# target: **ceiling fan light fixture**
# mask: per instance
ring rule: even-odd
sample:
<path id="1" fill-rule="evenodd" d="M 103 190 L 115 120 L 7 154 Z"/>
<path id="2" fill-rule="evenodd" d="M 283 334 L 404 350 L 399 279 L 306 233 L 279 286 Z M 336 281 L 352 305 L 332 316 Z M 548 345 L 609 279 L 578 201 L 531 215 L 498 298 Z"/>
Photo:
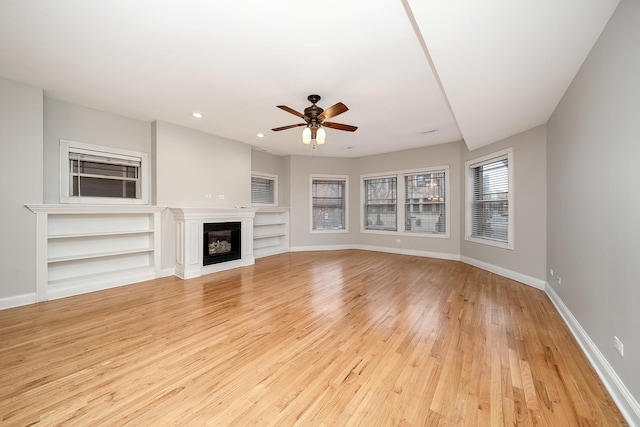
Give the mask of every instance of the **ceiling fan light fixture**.
<path id="1" fill-rule="evenodd" d="M 321 127 L 317 129 L 316 140 L 317 145 L 323 145 L 325 142 L 326 137 L 326 133 L 324 129 Z"/>
<path id="2" fill-rule="evenodd" d="M 310 127 L 305 127 L 302 133 L 302 143 L 306 145 L 312 144 L 311 143 L 311 131 Z"/>

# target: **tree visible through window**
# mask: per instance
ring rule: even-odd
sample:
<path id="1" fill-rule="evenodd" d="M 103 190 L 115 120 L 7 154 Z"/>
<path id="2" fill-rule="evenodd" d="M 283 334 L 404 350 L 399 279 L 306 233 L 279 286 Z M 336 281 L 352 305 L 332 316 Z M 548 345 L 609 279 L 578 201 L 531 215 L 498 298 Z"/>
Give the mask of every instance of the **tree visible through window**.
<path id="1" fill-rule="evenodd" d="M 378 230 L 397 231 L 397 177 L 393 177 L 385 177 L 364 179 L 364 230 Z"/>

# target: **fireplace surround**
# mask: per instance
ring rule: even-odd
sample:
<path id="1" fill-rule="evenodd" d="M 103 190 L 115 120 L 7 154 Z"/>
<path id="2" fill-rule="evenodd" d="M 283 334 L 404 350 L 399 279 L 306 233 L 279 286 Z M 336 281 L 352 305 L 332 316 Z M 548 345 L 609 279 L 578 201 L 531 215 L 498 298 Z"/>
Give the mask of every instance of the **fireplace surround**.
<path id="1" fill-rule="evenodd" d="M 223 208 L 171 208 L 176 224 L 176 255 L 175 274 L 179 277 L 185 279 L 193 278 L 223 270 L 251 265 L 255 263 L 253 251 L 253 225 L 256 209 L 250 208 L 227 209 Z M 234 223 L 240 227 L 236 236 L 238 254 L 229 255 L 225 248 L 226 244 L 233 244 L 233 236 L 229 235 L 230 242 L 222 243 L 225 239 L 217 239 L 218 245 L 213 241 L 214 246 L 220 247 L 224 255 L 211 263 L 205 263 L 205 254 L 209 255 L 209 243 L 207 239 L 205 252 L 205 223 L 216 234 L 216 228 L 226 228 L 218 224 Z M 216 259 L 217 255 L 212 254 Z"/>

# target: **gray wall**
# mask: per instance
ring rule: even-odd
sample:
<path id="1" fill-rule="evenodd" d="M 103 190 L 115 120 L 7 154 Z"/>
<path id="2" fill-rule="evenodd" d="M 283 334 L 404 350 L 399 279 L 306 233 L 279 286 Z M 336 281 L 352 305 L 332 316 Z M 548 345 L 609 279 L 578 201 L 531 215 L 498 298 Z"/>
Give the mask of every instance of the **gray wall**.
<path id="1" fill-rule="evenodd" d="M 428 167 L 449 166 L 450 222 L 450 238 L 436 238 L 377 234 L 359 233 L 357 242 L 362 245 L 413 251 L 433 252 L 443 254 L 449 254 L 456 259 L 460 251 L 460 200 L 458 196 L 460 189 L 460 147 L 464 144 L 461 142 L 452 143 L 359 158 L 355 160 L 357 171 L 356 179 L 360 187 L 360 175 L 366 174 L 391 172 Z M 359 196 L 354 207 L 358 212 L 356 225 L 359 230 L 362 213 L 362 208 Z M 400 239 L 401 243 L 396 243 L 396 239 Z"/>
<path id="2" fill-rule="evenodd" d="M 328 246 L 353 245 L 359 229 L 357 218 L 357 209 L 359 194 L 357 184 L 357 177 L 354 173 L 354 166 L 353 159 L 303 156 L 290 156 L 290 205 L 291 209 L 290 222 L 290 244 L 292 248 L 308 246 Z M 310 174 L 335 175 L 349 175 L 348 202 L 348 233 L 322 233 L 314 234 L 310 233 L 311 219 Z"/>
<path id="3" fill-rule="evenodd" d="M 622 0 L 619 6 L 548 123 L 548 264 L 563 281 L 560 285 L 551 277 L 546 278 L 637 400 L 640 400 L 640 334 L 637 329 L 640 324 L 640 192 L 637 187 L 639 180 L 640 140 L 638 136 L 640 111 L 640 1 Z M 623 358 L 613 348 L 614 335 L 622 340 L 626 352 Z"/>
<path id="4" fill-rule="evenodd" d="M 289 207 L 290 199 L 289 189 L 290 185 L 289 172 L 289 167 L 290 161 L 289 156 L 279 156 L 270 154 L 255 150 L 251 150 L 251 167 L 253 172 L 260 172 L 278 175 L 278 205 L 281 207 Z"/>
<path id="5" fill-rule="evenodd" d="M 542 283 L 546 277 L 546 228 L 547 224 L 546 209 L 546 126 L 540 126 L 471 152 L 461 145 L 462 169 L 465 162 L 509 147 L 513 147 L 514 197 L 514 250 L 504 249 L 472 242 L 465 241 L 465 225 L 464 210 L 460 219 L 461 241 L 461 256 L 492 265 L 537 279 Z M 460 199 L 464 207 L 465 183 L 461 182 Z M 461 170 L 461 180 L 465 181 L 463 169 Z"/>
<path id="6" fill-rule="evenodd" d="M 232 208 L 236 205 L 241 206 L 250 206 L 251 202 L 250 178 L 251 174 L 251 149 L 249 145 L 165 122 L 155 122 L 154 154 L 156 162 L 156 182 L 154 193 L 157 204 L 161 206 L 176 207 L 189 207 Z M 212 198 L 206 198 L 207 193 Z"/>
<path id="7" fill-rule="evenodd" d="M 44 203 L 56 204 L 60 202 L 60 139 L 115 148 L 142 152 L 150 154 L 151 150 L 151 136 L 150 123 L 112 114 L 50 98 L 44 98 L 44 174 L 47 178 L 44 184 Z M 149 160 L 152 176 L 154 165 L 154 160 L 151 156 Z"/>
<path id="8" fill-rule="evenodd" d="M 0 173 L 0 181 L 2 185 L 2 201 L 0 205 L 0 234 L 2 241 L 0 248 L 0 270 L 2 274 L 0 285 L 0 298 L 11 297 L 28 294 L 34 294 L 36 289 L 36 216 L 23 205 L 43 203 L 42 143 L 43 137 L 43 90 L 6 80 L 0 78 L 0 143 L 2 147 L 4 161 Z"/>

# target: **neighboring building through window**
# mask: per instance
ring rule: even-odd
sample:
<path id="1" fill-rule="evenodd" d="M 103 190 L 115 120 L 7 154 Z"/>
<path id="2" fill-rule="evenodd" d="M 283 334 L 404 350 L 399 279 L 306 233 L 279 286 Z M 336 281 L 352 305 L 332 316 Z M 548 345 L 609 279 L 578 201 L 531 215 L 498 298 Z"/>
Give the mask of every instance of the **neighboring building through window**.
<path id="1" fill-rule="evenodd" d="M 512 148 L 469 161 L 465 163 L 467 180 L 466 239 L 471 241 L 509 249 L 513 249 L 513 171 Z"/>
<path id="2" fill-rule="evenodd" d="M 442 166 L 406 171 L 402 171 L 373 175 L 362 176 L 363 193 L 362 197 L 363 215 L 362 232 L 381 233 L 390 232 L 400 234 L 409 234 L 419 236 L 442 237 L 449 237 L 448 186 L 448 166 Z"/>
<path id="3" fill-rule="evenodd" d="M 347 231 L 347 198 L 348 178 L 345 176 L 316 176 L 311 176 L 311 205 L 311 230 L 314 232 L 340 232 Z"/>
<path id="4" fill-rule="evenodd" d="M 429 173 L 422 173 L 405 175 L 405 231 L 417 233 L 431 233 L 438 234 L 446 232 L 446 184 L 444 171 Z"/>
<path id="5" fill-rule="evenodd" d="M 397 176 L 390 177 L 373 177 L 364 179 L 364 230 L 374 230 L 397 231 Z"/>
<path id="6" fill-rule="evenodd" d="M 278 190 L 277 182 L 278 176 L 271 174 L 256 172 L 252 172 L 251 181 L 251 191 L 252 205 L 257 206 L 277 206 L 278 204 L 277 196 Z"/>
<path id="7" fill-rule="evenodd" d="M 77 142 L 60 140 L 61 191 L 60 196 L 61 203 L 120 204 L 148 204 L 148 157 L 146 153 L 137 152 L 87 144 Z"/>

